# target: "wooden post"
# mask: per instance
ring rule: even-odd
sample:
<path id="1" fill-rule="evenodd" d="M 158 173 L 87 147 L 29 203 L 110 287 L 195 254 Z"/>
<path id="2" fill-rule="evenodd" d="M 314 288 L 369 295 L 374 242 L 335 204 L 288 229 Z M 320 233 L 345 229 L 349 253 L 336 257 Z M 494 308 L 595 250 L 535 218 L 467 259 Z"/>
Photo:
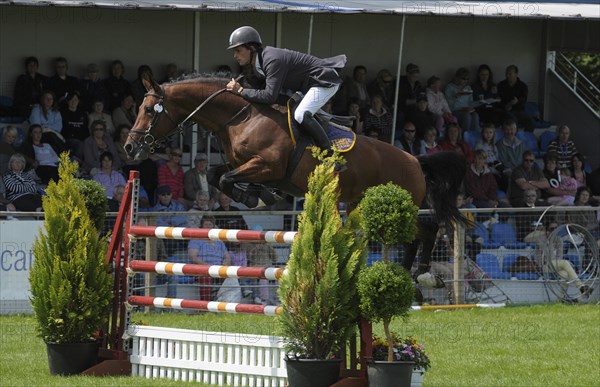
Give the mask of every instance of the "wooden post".
<path id="1" fill-rule="evenodd" d="M 464 263 L 465 251 L 465 230 L 463 226 L 455 222 L 454 227 L 454 244 L 453 242 L 454 258 L 454 281 L 453 285 L 454 293 L 454 300 L 455 304 L 464 304 L 465 300 L 464 275 L 464 269 L 465 261 Z"/>

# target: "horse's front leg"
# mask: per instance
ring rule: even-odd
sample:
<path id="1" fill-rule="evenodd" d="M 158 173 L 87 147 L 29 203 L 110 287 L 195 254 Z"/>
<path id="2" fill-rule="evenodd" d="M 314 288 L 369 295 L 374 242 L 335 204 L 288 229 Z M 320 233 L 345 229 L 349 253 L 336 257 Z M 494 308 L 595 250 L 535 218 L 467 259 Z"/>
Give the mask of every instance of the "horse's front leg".
<path id="1" fill-rule="evenodd" d="M 255 156 L 245 163 L 233 170 L 223 174 L 220 179 L 220 186 L 223 191 L 227 192 L 231 192 L 231 196 L 234 200 L 242 203 L 251 208 L 257 207 L 259 197 L 261 190 L 254 188 L 248 191 L 244 191 L 237 187 L 235 187 L 235 183 L 255 183 L 260 184 L 269 181 L 277 180 L 283 177 L 283 168 L 279 165 L 267 162 L 259 156 Z"/>

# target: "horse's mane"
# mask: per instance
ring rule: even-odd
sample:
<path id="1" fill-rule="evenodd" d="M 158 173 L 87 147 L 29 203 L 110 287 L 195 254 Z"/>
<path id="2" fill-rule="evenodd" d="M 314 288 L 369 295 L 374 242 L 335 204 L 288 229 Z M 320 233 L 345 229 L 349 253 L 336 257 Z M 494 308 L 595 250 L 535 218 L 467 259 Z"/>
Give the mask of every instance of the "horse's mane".
<path id="1" fill-rule="evenodd" d="M 200 73 L 195 72 L 184 74 L 174 80 L 170 83 L 185 83 L 202 81 L 206 81 L 218 83 L 228 82 L 231 78 L 231 74 L 226 72 L 204 72 Z"/>

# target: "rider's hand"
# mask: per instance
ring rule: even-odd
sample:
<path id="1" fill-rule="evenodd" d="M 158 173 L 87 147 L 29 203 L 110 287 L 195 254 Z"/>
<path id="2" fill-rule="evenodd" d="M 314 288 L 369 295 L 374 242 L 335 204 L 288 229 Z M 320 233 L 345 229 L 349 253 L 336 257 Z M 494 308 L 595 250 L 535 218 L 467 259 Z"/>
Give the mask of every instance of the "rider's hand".
<path id="1" fill-rule="evenodd" d="M 241 85 L 234 79 L 232 78 L 228 83 L 226 87 L 228 89 L 226 90 L 232 91 L 235 93 L 240 94 L 243 89 Z"/>

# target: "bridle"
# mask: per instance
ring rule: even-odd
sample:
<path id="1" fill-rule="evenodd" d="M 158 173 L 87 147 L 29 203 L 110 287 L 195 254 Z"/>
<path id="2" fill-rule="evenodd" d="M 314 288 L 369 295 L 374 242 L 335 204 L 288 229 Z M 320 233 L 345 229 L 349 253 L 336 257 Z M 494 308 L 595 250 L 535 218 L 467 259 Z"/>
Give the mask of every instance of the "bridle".
<path id="1" fill-rule="evenodd" d="M 160 85 L 160 93 L 149 93 L 144 94 L 144 98 L 149 96 L 157 98 L 158 102 L 153 107 L 153 116 L 149 126 L 146 130 L 131 128 L 129 136 L 130 140 L 134 143 L 137 148 L 146 150 L 152 153 L 164 143 L 172 136 L 181 133 L 191 124 L 190 121 L 195 114 L 196 114 L 212 100 L 222 93 L 228 91 L 226 88 L 219 89 L 208 97 L 199 105 L 183 120 L 179 124 L 172 118 L 164 104 L 165 101 L 163 87 Z M 169 134 L 157 139 L 152 133 L 161 117 L 163 113 L 172 123 L 176 125 L 176 130 Z M 234 120 L 250 106 L 249 102 L 224 125 L 226 126 Z M 141 141 L 131 135 L 133 134 L 142 135 Z"/>

